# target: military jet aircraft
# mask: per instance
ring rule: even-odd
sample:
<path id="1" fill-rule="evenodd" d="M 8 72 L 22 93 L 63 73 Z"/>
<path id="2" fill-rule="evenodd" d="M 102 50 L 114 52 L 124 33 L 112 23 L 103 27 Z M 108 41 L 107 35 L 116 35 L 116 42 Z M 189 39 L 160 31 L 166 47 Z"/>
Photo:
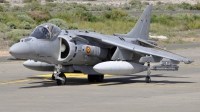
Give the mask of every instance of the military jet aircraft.
<path id="1" fill-rule="evenodd" d="M 34 31 L 30 35 L 28 38 L 24 38 L 10 48 L 10 54 L 17 58 L 29 59 L 28 61 L 24 62 L 24 66 L 31 69 L 35 70 L 44 71 L 53 71 L 52 79 L 55 79 L 58 85 L 64 85 L 66 82 L 66 77 L 63 73 L 73 73 L 80 72 L 88 75 L 88 82 L 102 82 L 104 78 L 104 74 L 123 75 L 132 74 L 147 71 L 147 75 L 145 79 L 147 83 L 151 82 L 150 75 L 150 63 L 155 62 L 160 62 L 164 58 L 170 59 L 174 64 L 179 64 L 179 62 L 184 62 L 185 64 L 189 64 L 193 62 L 192 60 L 186 58 L 167 51 L 160 48 L 157 45 L 154 41 L 148 40 L 151 14 L 152 9 L 152 5 L 148 5 L 142 14 L 135 26 L 130 32 L 126 34 L 122 34 L 106 35 L 94 32 L 89 31 L 77 30 L 62 30 L 54 24 L 48 23 L 42 24 L 36 27 Z M 147 62 L 147 66 L 143 65 Z"/>

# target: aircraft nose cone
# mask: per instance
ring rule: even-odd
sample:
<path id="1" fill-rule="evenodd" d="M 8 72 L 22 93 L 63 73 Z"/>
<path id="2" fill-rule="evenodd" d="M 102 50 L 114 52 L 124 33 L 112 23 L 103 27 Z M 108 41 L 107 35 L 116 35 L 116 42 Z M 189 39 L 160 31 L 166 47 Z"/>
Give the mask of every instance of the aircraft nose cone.
<path id="1" fill-rule="evenodd" d="M 19 58 L 23 58 L 20 56 L 24 56 L 29 55 L 30 51 L 30 46 L 28 44 L 24 43 L 17 43 L 12 46 L 11 47 L 9 50 L 9 53 L 13 56 Z"/>

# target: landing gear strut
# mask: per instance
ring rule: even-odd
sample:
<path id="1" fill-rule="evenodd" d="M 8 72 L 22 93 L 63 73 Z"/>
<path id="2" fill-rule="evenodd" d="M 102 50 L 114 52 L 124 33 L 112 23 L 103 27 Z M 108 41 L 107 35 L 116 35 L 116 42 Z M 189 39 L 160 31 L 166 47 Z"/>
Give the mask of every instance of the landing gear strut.
<path id="1" fill-rule="evenodd" d="M 55 67 L 55 71 L 52 76 L 52 79 L 56 80 L 58 86 L 59 85 L 65 85 L 66 83 L 66 77 L 64 73 L 62 71 L 61 73 L 62 65 L 56 65 Z"/>
<path id="2" fill-rule="evenodd" d="M 103 82 L 104 78 L 104 75 L 94 75 L 88 74 L 88 81 L 91 82 Z"/>
<path id="3" fill-rule="evenodd" d="M 147 75 L 145 79 L 146 83 L 150 83 L 151 82 L 150 73 L 151 75 L 150 66 L 150 62 L 148 62 L 148 64 Z"/>

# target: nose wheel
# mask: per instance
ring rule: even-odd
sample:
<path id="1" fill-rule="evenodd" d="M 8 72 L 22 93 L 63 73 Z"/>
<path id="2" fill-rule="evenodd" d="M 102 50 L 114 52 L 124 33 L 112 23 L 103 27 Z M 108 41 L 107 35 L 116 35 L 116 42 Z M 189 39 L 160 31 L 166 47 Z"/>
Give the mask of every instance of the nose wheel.
<path id="1" fill-rule="evenodd" d="M 59 75 L 59 79 L 56 79 L 57 85 L 65 85 L 66 83 L 66 79 L 67 81 L 65 74 L 61 72 Z"/>
<path id="2" fill-rule="evenodd" d="M 67 78 L 66 77 L 64 73 L 62 72 L 60 72 L 62 68 L 62 65 L 56 65 L 55 68 L 55 70 L 52 76 L 52 80 L 55 80 L 57 83 L 57 85 L 65 85 L 66 83 Z"/>
<path id="3" fill-rule="evenodd" d="M 150 63 L 148 61 L 148 64 L 147 75 L 145 79 L 146 83 L 150 83 L 151 82 L 150 73 L 151 75 L 150 67 Z"/>

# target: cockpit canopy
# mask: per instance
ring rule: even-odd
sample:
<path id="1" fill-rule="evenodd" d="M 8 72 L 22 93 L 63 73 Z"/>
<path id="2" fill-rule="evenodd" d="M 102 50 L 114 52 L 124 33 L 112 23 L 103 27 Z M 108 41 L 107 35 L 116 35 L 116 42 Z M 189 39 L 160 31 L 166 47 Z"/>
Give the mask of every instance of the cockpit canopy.
<path id="1" fill-rule="evenodd" d="M 42 24 L 38 26 L 37 26 L 30 36 L 34 37 L 38 39 L 51 39 L 57 37 L 58 35 L 61 31 L 61 29 L 55 25 L 50 23 L 44 23 L 46 24 Z"/>

